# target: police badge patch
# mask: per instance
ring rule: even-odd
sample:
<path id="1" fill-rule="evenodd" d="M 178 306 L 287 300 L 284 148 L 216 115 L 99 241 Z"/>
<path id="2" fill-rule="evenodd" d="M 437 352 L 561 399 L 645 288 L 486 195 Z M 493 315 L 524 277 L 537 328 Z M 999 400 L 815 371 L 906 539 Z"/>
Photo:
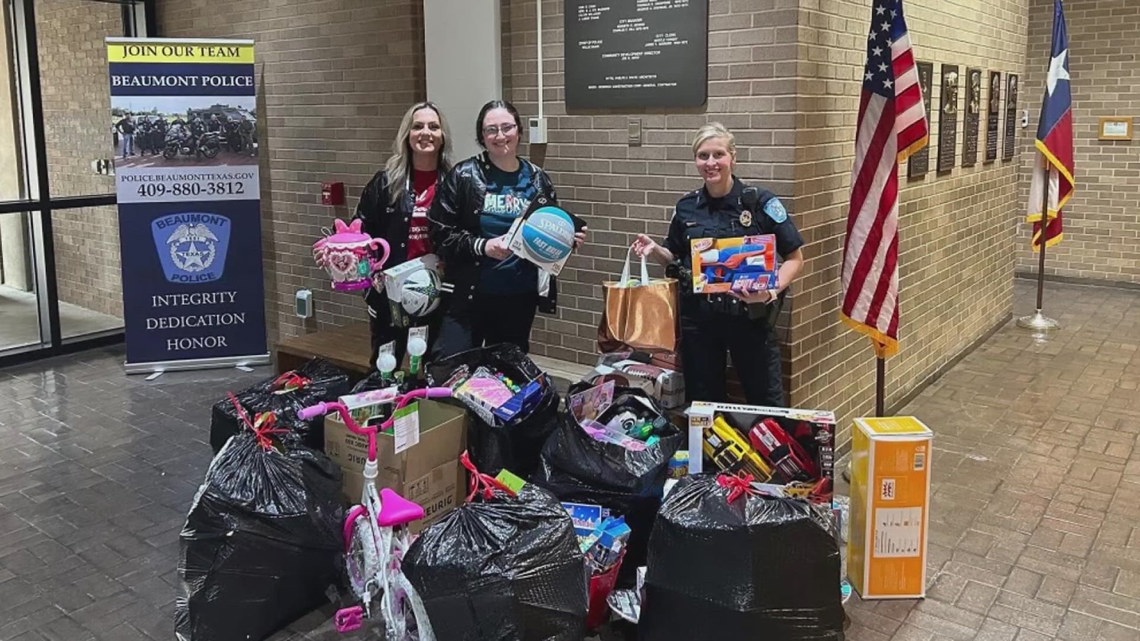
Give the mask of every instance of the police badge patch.
<path id="1" fill-rule="evenodd" d="M 751 211 L 746 209 L 741 212 L 739 219 L 740 224 L 744 227 L 748 227 L 752 225 L 753 221 L 753 216 Z"/>
<path id="2" fill-rule="evenodd" d="M 232 223 L 228 217 L 212 213 L 187 212 L 160 216 L 151 222 L 152 235 L 167 282 L 193 284 L 219 280 L 223 276 Z"/>
<path id="3" fill-rule="evenodd" d="M 778 198 L 773 197 L 764 205 L 764 212 L 773 220 L 777 223 L 783 223 L 787 218 L 787 212 L 785 208 Z"/>

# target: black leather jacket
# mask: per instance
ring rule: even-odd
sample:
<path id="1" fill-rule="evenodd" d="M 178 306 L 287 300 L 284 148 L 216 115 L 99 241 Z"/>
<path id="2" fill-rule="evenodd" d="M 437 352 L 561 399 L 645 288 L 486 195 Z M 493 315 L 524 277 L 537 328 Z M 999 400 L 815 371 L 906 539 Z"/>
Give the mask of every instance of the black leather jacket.
<path id="1" fill-rule="evenodd" d="M 461 162 L 451 170 L 438 188 L 429 216 L 432 223 L 432 235 L 436 252 L 445 264 L 443 280 L 455 286 L 452 294 L 445 294 L 445 299 L 451 310 L 462 313 L 474 299 L 480 278 L 482 261 L 493 260 L 485 254 L 486 239 L 481 236 L 480 218 L 486 193 L 487 175 L 490 170 L 490 161 L 486 152 Z M 550 314 L 557 310 L 557 280 L 539 269 L 539 311 Z M 539 192 L 557 203 L 555 189 L 548 175 L 532 163 L 533 174 L 539 182 Z M 530 162 L 520 157 L 520 162 Z"/>
<path id="2" fill-rule="evenodd" d="M 403 197 L 395 203 L 390 202 L 389 181 L 385 169 L 375 174 L 362 191 L 355 213 L 354 218 L 362 220 L 362 230 L 371 236 L 382 238 L 389 244 L 390 254 L 385 263 L 385 267 L 392 267 L 407 261 L 407 246 L 415 196 L 410 184 L 406 185 Z M 363 295 L 374 316 L 375 311 L 388 304 L 386 294 L 377 291 L 370 287 Z M 442 180 L 445 174 L 441 171 L 438 179 Z"/>

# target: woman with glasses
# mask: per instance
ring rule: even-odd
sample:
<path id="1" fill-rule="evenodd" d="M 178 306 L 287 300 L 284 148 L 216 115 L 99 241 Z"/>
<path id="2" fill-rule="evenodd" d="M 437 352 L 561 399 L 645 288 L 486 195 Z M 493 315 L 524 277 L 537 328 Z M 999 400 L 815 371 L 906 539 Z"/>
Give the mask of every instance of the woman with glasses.
<path id="1" fill-rule="evenodd" d="M 421 102 L 411 106 L 403 117 L 389 157 L 384 168 L 375 175 L 363 190 L 354 217 L 363 220 L 362 229 L 371 236 L 385 239 L 391 249 L 385 267 L 391 267 L 435 252 L 430 232 L 427 214 L 436 196 L 438 185 L 451 167 L 449 134 L 442 112 L 432 102 Z M 371 342 L 371 364 L 375 366 L 380 346 L 394 340 L 397 363 L 402 361 L 406 346 L 408 329 L 404 327 L 395 327 L 387 293 L 375 287 L 364 292 L 370 318 Z M 435 336 L 440 314 L 438 309 L 424 318 L 414 320 L 416 324 L 427 323 L 429 345 Z"/>
<path id="2" fill-rule="evenodd" d="M 445 266 L 444 281 L 454 285 L 453 292 L 444 296 L 444 314 L 439 334 L 432 353 L 434 358 L 444 358 L 471 348 L 510 342 L 529 352 L 529 336 L 537 309 L 552 314 L 556 307 L 556 285 L 552 277 L 509 251 L 506 234 L 514 221 L 525 213 L 531 202 L 541 194 L 556 202 L 555 188 L 544 170 L 516 154 L 522 130 L 519 112 L 508 101 L 494 100 L 484 105 L 476 118 L 476 138 L 483 152 L 456 165 L 442 183 L 429 215 L 433 225 L 433 239 Z M 575 248 L 585 242 L 585 231 L 576 234 Z"/>

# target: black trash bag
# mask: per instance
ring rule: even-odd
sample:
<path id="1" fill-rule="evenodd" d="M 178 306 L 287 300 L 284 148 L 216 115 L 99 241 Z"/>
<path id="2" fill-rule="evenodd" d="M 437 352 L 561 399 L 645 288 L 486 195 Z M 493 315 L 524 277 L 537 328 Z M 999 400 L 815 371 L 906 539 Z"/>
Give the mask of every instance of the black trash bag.
<path id="1" fill-rule="evenodd" d="M 295 370 L 262 381 L 236 394 L 240 403 L 252 417 L 260 413 L 272 412 L 276 414 L 278 424 L 300 435 L 307 447 L 324 451 L 324 416 L 308 421 L 302 421 L 296 417 L 297 410 L 325 401 L 334 401 L 340 396 L 349 393 L 351 386 L 349 374 L 326 360 L 314 358 Z M 213 405 L 210 432 L 210 443 L 214 453 L 218 453 L 227 440 L 239 431 L 241 423 L 235 407 L 226 397 Z"/>
<path id="2" fill-rule="evenodd" d="M 546 441 L 558 426 L 558 409 L 561 399 L 552 381 L 517 345 L 502 344 L 468 350 L 431 364 L 427 368 L 428 378 L 432 385 L 444 385 L 458 369 L 465 367 L 472 373 L 481 365 L 501 372 L 522 388 L 535 380 L 542 381 L 542 395 L 535 405 L 502 425 L 491 424 L 472 411 L 470 417 L 467 440 L 472 460 L 479 469 L 493 476 L 505 468 L 524 479 L 530 477 L 538 467 L 542 448 Z"/>
<path id="3" fill-rule="evenodd" d="M 355 383 L 351 390 L 350 394 L 355 394 L 389 388 L 394 384 L 394 380 L 391 381 L 385 379 L 381 372 L 373 370 L 369 375 Z M 394 379 L 394 373 L 390 372 L 389 375 Z"/>
<path id="4" fill-rule="evenodd" d="M 257 641 L 267 637 L 296 619 L 329 601 L 328 588 L 339 585 L 341 570 L 343 510 L 340 499 L 342 474 L 339 466 L 322 453 L 304 446 L 296 439 L 244 429 L 228 441 L 211 464 L 193 502 L 180 537 L 179 575 L 180 587 L 176 603 L 175 630 L 178 641 Z"/>
<path id="5" fill-rule="evenodd" d="M 840 558 L 835 529 L 822 509 L 800 500 L 764 497 L 743 490 L 748 485 L 733 477 L 702 474 L 681 479 L 668 495 L 657 519 L 650 538 L 645 594 L 639 625 L 641 641 L 717 641 L 763 637 L 771 641 L 843 641 L 844 614 L 840 592 Z"/>
<path id="6" fill-rule="evenodd" d="M 405 555 L 402 568 L 422 599 L 438 641 L 582 641 L 586 633 L 588 571 L 569 514 L 551 493 L 528 482 L 516 498 L 496 489 L 491 498 L 484 497 L 463 505 L 424 531 Z"/>
<path id="7" fill-rule="evenodd" d="M 661 501 L 670 460 L 686 439 L 684 433 L 668 421 L 658 403 L 642 390 L 637 388 L 615 387 L 614 403 L 599 416 L 599 422 L 606 423 L 615 415 L 628 410 L 650 420 L 659 419 L 661 427 L 660 442 L 642 451 L 631 451 L 619 445 L 601 442 L 590 437 L 568 413 L 560 418 L 559 427 L 546 443 L 542 453 L 541 465 L 530 480 L 546 488 L 562 501 L 596 504 L 607 508 L 615 515 L 623 515 L 631 531 L 618 581 L 623 586 L 633 583 L 637 567 L 645 565 L 648 541 Z M 568 391 L 568 396 L 588 388 L 589 384 L 577 384 Z"/>

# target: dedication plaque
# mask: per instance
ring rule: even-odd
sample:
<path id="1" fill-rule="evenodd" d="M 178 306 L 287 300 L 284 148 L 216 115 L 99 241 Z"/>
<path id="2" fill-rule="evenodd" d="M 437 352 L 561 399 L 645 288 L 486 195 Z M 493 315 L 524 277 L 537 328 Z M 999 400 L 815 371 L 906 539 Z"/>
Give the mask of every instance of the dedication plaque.
<path id="1" fill-rule="evenodd" d="M 928 129 L 929 131 L 931 120 L 931 98 L 933 70 L 933 62 L 917 62 L 916 66 L 919 74 L 919 81 L 922 92 Z M 930 145 L 925 145 L 924 147 L 910 156 L 908 160 L 907 177 L 914 178 L 923 176 L 929 171 L 929 153 Z"/>
<path id="2" fill-rule="evenodd" d="M 1017 111 L 1018 93 L 1018 76 L 1015 74 L 1009 74 L 1007 83 L 1008 87 L 1007 92 L 1006 115 L 1004 138 L 1003 161 L 1011 160 L 1015 156 L 1016 133 L 1016 129 L 1018 121 Z"/>
<path id="3" fill-rule="evenodd" d="M 964 132 L 962 167 L 974 167 L 977 163 L 980 114 L 984 106 L 982 102 L 982 92 L 983 82 L 981 69 L 974 68 L 967 70 L 966 87 L 966 107 Z"/>
<path id="4" fill-rule="evenodd" d="M 958 65 L 943 65 L 941 67 L 941 86 L 937 172 L 942 173 L 951 171 L 955 165 L 957 136 L 958 116 L 959 71 Z"/>
<path id="5" fill-rule="evenodd" d="M 565 101 L 568 109 L 586 109 L 632 107 L 697 107 L 706 104 L 708 77 L 708 16 L 709 0 L 566 0 L 564 14 Z"/>
<path id="6" fill-rule="evenodd" d="M 998 145 L 1001 89 L 1001 72 L 990 72 L 988 98 L 986 147 L 985 156 L 985 163 L 996 161 L 998 153 Z"/>

